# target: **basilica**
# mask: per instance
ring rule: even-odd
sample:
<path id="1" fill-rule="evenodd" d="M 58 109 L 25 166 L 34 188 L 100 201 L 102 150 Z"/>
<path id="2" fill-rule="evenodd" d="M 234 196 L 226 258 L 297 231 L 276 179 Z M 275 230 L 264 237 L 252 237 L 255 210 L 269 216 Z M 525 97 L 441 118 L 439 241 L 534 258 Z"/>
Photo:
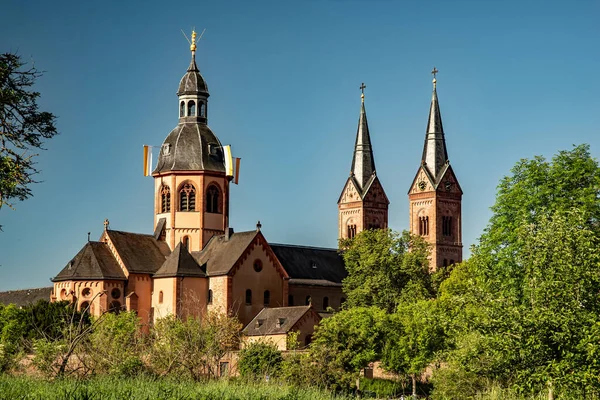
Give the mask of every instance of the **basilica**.
<path id="1" fill-rule="evenodd" d="M 226 167 L 228 155 L 217 136 L 209 127 L 209 90 L 195 60 L 195 33 L 191 45 L 191 62 L 178 86 L 178 124 L 164 139 L 152 176 L 154 180 L 154 233 L 143 234 L 111 230 L 108 220 L 98 241 L 88 241 L 82 248 L 53 279 L 52 301 L 67 300 L 96 316 L 108 311 L 134 310 L 144 326 L 151 326 L 157 319 L 171 315 L 182 318 L 193 316 L 201 318 L 206 312 L 216 311 L 236 316 L 245 327 L 244 333 L 248 338 L 271 336 L 280 349 L 285 350 L 285 334 L 297 330 L 302 345 L 309 343 L 315 325 L 331 311 L 339 309 L 345 301 L 341 283 L 347 274 L 339 250 L 298 245 L 272 244 L 262 235 L 260 222 L 252 231 L 235 232 L 229 222 L 229 204 L 231 175 Z M 423 236 L 432 246 L 430 269 L 462 261 L 461 224 L 461 188 L 449 162 L 437 94 L 434 68 L 433 91 L 421 161 L 409 190 L 410 232 Z M 350 173 L 338 200 L 338 239 L 352 238 L 364 229 L 387 229 L 389 200 L 377 175 L 364 102 L 364 84 L 357 132 Z"/>

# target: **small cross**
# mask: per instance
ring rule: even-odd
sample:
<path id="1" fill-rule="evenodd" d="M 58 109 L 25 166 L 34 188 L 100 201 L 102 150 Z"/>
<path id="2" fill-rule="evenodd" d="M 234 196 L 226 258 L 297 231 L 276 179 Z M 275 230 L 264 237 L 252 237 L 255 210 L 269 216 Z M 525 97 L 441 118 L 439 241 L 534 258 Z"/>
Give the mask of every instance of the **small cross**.
<path id="1" fill-rule="evenodd" d="M 109 225 L 109 221 L 110 220 L 106 219 L 105 218 L 104 223 L 105 230 L 107 230 Z"/>
<path id="2" fill-rule="evenodd" d="M 364 81 L 359 88 L 359 90 L 360 88 L 363 95 L 364 95 L 364 90 L 367 86 L 364 83 Z"/>
<path id="3" fill-rule="evenodd" d="M 436 76 L 439 71 L 437 70 L 435 66 L 434 67 L 431 73 L 433 74 L 434 78 L 435 80 L 436 78 Z"/>

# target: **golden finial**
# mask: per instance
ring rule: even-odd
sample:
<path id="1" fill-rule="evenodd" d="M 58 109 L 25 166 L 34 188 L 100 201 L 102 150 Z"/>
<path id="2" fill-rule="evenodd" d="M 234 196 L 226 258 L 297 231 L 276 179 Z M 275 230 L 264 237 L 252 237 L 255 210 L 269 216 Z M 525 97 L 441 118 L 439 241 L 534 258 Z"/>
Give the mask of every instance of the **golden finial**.
<path id="1" fill-rule="evenodd" d="M 432 81 L 433 83 L 433 88 L 436 89 L 436 87 L 437 81 L 436 76 L 439 71 L 437 70 L 435 66 L 434 67 L 431 73 L 434 77 Z"/>
<path id="2" fill-rule="evenodd" d="M 190 46 L 190 50 L 193 52 L 197 51 L 196 50 L 196 34 L 195 30 L 192 30 L 191 41 Z"/>
<path id="3" fill-rule="evenodd" d="M 359 88 L 360 90 L 361 88 L 361 102 L 365 103 L 364 102 L 364 88 L 365 90 L 367 86 L 363 82 Z"/>

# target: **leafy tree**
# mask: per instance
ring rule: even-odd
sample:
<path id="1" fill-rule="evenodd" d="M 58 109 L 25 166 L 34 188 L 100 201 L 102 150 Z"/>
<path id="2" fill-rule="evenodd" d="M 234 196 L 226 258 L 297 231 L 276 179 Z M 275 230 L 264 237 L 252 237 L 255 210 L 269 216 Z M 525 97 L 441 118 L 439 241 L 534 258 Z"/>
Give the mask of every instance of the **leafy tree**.
<path id="1" fill-rule="evenodd" d="M 187 373 L 194 379 L 198 380 L 205 376 L 216 378 L 219 374 L 219 362 L 227 352 L 239 348 L 239 332 L 242 326 L 236 318 L 230 317 L 222 313 L 211 313 L 206 314 L 202 319 L 193 318 L 181 319 L 170 316 L 158 320 L 153 330 L 153 334 L 150 360 L 155 371 L 161 375 L 172 373 Z"/>
<path id="2" fill-rule="evenodd" d="M 283 359 L 280 351 L 273 344 L 259 341 L 248 344 L 240 351 L 239 356 L 238 368 L 240 373 L 243 377 L 254 379 L 261 377 L 267 377 L 276 374 L 279 370 Z"/>
<path id="3" fill-rule="evenodd" d="M 416 381 L 425 368 L 433 362 L 437 352 L 443 349 L 445 336 L 442 326 L 438 321 L 439 316 L 433 300 L 419 300 L 400 305 L 396 313 L 389 316 L 387 324 L 385 343 L 382 354 L 382 361 L 385 369 L 410 376 L 412 383 L 412 392 L 414 398 L 417 394 Z"/>
<path id="4" fill-rule="evenodd" d="M 35 182 L 34 175 L 39 172 L 35 167 L 35 151 L 43 149 L 44 142 L 57 134 L 55 123 L 55 116 L 49 112 L 39 111 L 37 101 L 41 93 L 30 90 L 42 73 L 33 66 L 27 67 L 19 55 L 8 53 L 0 54 L 0 210 L 4 204 L 12 208 L 15 200 L 21 201 L 31 196 L 30 184 Z"/>
<path id="5" fill-rule="evenodd" d="M 599 349 L 600 297 L 600 255 L 597 250 L 600 237 L 598 218 L 600 214 L 600 170 L 596 161 L 590 156 L 588 146 L 582 145 L 568 151 L 562 151 L 549 162 L 540 157 L 521 161 L 512 169 L 512 174 L 501 181 L 493 215 L 470 260 L 455 269 L 448 280 L 442 284 L 438 305 L 447 315 L 443 322 L 450 339 L 451 350 L 445 360 L 462 369 L 467 376 L 477 375 L 524 392 L 539 392 L 547 389 L 550 397 L 556 392 L 582 393 L 579 390 L 598 391 L 598 376 L 600 365 L 596 360 Z"/>
<path id="6" fill-rule="evenodd" d="M 141 372 L 144 367 L 141 359 L 144 349 L 144 342 L 140 334 L 141 326 L 136 312 L 122 312 L 118 314 L 107 313 L 101 321 L 82 344 L 85 364 L 94 372 L 113 374 L 119 376 L 134 376 Z"/>
<path id="7" fill-rule="evenodd" d="M 310 347 L 310 352 L 313 359 L 318 360 L 325 386 L 336 388 L 349 388 L 358 377 L 361 370 L 369 365 L 369 363 L 379 359 L 383 342 L 386 315 L 384 311 L 376 307 L 357 307 L 341 311 L 326 319 L 322 320 L 314 335 L 314 339 Z"/>
<path id="8" fill-rule="evenodd" d="M 391 230 L 367 230 L 358 234 L 355 238 L 341 241 L 341 246 L 345 248 L 343 255 L 348 275 L 343 282 L 343 289 L 347 297 L 347 307 L 364 307 L 375 306 L 392 313 L 403 299 L 431 297 L 436 288 L 429 272 L 429 245 L 419 236 L 415 236 L 405 232 L 401 235 Z"/>

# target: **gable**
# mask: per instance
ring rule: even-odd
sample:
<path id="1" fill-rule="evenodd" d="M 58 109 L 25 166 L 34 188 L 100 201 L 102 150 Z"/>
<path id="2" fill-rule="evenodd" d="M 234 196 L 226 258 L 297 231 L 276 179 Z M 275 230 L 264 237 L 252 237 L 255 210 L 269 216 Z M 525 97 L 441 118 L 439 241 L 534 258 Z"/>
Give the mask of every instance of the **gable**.
<path id="1" fill-rule="evenodd" d="M 352 177 L 349 177 L 340 196 L 338 200 L 338 204 L 347 203 L 351 202 L 362 201 L 359 190 L 358 191 L 357 186 Z"/>
<path id="2" fill-rule="evenodd" d="M 382 185 L 377 177 L 375 177 L 370 186 L 366 187 L 366 192 L 363 196 L 364 201 L 368 202 L 381 203 L 389 204 L 390 203 L 384 190 Z"/>
<path id="3" fill-rule="evenodd" d="M 435 191 L 435 186 L 434 181 L 427 170 L 426 170 L 422 164 L 419 168 L 409 190 L 408 194 L 415 194 L 419 193 Z"/>
<path id="4" fill-rule="evenodd" d="M 448 167 L 442 176 L 438 185 L 437 191 L 441 192 L 459 194 L 463 194 L 462 190 L 454 173 L 452 168 L 449 164 Z"/>

